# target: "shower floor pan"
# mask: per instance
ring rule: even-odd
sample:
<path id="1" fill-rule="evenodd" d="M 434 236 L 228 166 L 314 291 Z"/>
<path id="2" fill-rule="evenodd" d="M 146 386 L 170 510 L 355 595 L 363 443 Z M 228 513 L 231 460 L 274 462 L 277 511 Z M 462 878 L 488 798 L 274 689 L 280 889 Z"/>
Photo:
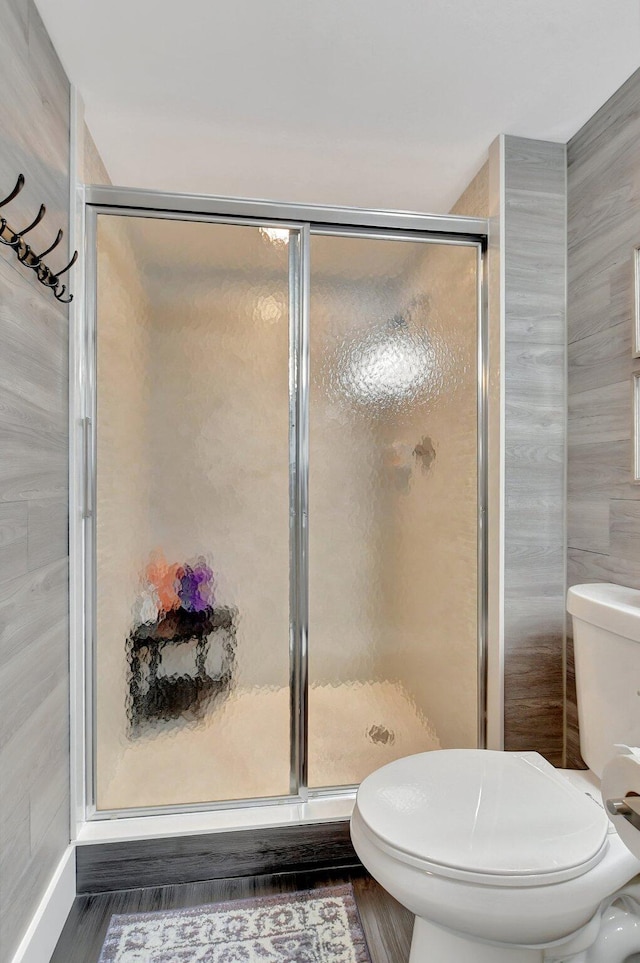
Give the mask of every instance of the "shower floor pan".
<path id="1" fill-rule="evenodd" d="M 258 689 L 235 689 L 223 704 L 214 706 L 204 719 L 196 723 L 167 725 L 140 736 L 124 746 L 110 779 L 98 774 L 98 810 L 106 810 L 198 804 L 287 794 L 289 790 L 289 689 Z M 309 694 L 309 781 L 312 789 L 356 784 L 375 769 L 404 755 L 441 748 L 435 729 L 401 685 L 387 681 L 311 687 Z"/>

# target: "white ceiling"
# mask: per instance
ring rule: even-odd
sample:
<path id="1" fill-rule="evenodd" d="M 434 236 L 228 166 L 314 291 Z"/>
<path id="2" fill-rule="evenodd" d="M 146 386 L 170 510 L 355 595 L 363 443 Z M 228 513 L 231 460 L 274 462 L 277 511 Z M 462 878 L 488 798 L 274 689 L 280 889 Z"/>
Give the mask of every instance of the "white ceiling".
<path id="1" fill-rule="evenodd" d="M 306 202 L 446 212 L 481 164 L 490 143 L 499 132 L 566 142 L 640 64 L 640 0 L 225 0 L 35 0 L 67 72 L 85 101 L 87 121 L 114 183 L 132 186 Z"/>

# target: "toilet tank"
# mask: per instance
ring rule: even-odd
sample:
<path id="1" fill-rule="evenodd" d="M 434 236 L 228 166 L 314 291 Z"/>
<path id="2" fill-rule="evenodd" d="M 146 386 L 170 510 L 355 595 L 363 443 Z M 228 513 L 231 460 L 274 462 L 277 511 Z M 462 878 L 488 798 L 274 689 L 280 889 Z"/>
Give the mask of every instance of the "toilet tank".
<path id="1" fill-rule="evenodd" d="M 605 765 L 616 753 L 615 744 L 640 745 L 640 591 L 613 584 L 580 584 L 568 590 L 567 608 L 572 617 L 573 627 L 581 754 L 588 767 L 600 778 Z"/>

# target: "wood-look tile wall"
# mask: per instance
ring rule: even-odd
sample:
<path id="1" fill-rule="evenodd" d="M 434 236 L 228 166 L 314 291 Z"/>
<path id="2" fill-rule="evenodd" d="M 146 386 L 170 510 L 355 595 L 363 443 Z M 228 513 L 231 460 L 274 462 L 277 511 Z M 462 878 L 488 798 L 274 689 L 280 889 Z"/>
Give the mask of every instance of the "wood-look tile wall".
<path id="1" fill-rule="evenodd" d="M 538 751 L 555 764 L 563 764 L 563 673 L 565 554 L 564 539 L 566 162 L 564 145 L 506 136 L 502 143 L 503 185 L 502 189 L 504 314 L 505 476 L 504 539 L 505 749 Z"/>
<path id="2" fill-rule="evenodd" d="M 77 893 L 97 893 L 151 886 L 164 886 L 196 881 L 277 873 L 288 873 L 360 865 L 351 841 L 347 820 L 234 831 L 122 842 L 80 845 L 77 850 Z"/>
<path id="3" fill-rule="evenodd" d="M 68 311 L 18 263 L 12 250 L 0 249 L 0 554 L 0 960 L 10 960 L 69 840 L 68 632 L 68 536 L 67 532 L 68 472 Z M 48 207 L 43 223 L 29 235 L 35 250 L 47 248 L 60 226 L 68 237 L 69 85 L 32 0 L 6 0 L 0 6 L 0 67 L 3 95 L 0 105 L 0 195 L 7 195 L 22 171 L 27 183 L 18 199 L 2 212 L 17 230 L 31 221 L 42 201 Z M 66 264 L 64 246 L 47 259 L 53 268 Z"/>
<path id="4" fill-rule="evenodd" d="M 640 361 L 632 359 L 633 276 L 632 249 L 640 243 L 640 71 L 636 72 L 568 143 L 568 584 L 607 581 L 640 588 L 640 487 L 632 482 L 632 425 L 631 372 L 640 370 Z M 568 766 L 580 765 L 571 651 L 568 652 L 567 720 Z"/>
<path id="5" fill-rule="evenodd" d="M 563 650 L 564 616 L 565 334 L 566 190 L 565 146 L 559 144 L 506 136 L 495 142 L 484 165 L 454 207 L 452 213 L 490 217 L 489 287 L 490 293 L 491 409 L 499 405 L 499 368 L 494 355 L 500 352 L 498 290 L 503 283 L 504 356 L 500 359 L 504 376 L 504 611 L 504 738 L 506 750 L 539 750 L 554 764 L 563 764 Z M 490 486 L 500 485 L 495 463 L 499 431 L 490 412 Z M 495 525 L 497 512 L 495 492 L 490 493 L 490 525 Z M 489 593 L 498 600 L 493 584 Z"/>

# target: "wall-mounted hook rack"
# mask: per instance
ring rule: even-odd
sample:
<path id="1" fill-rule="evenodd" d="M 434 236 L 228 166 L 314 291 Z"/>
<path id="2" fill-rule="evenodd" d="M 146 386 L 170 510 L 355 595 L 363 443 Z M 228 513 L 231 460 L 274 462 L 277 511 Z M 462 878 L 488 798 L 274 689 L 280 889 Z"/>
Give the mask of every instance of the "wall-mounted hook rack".
<path id="1" fill-rule="evenodd" d="M 42 220 L 46 212 L 46 206 L 42 204 L 34 220 L 26 227 L 19 231 L 13 230 L 5 218 L 0 216 L 0 243 L 14 250 L 19 261 L 27 267 L 35 271 L 38 279 L 44 286 L 52 289 L 55 298 L 63 303 L 70 303 L 73 298 L 73 294 L 64 295 L 67 290 L 66 285 L 60 282 L 60 276 L 70 270 L 78 258 L 78 251 L 76 250 L 68 264 L 63 268 L 55 272 L 42 262 L 42 258 L 53 251 L 61 241 L 64 232 L 60 229 L 53 243 L 40 254 L 36 254 L 24 239 L 24 235 L 36 227 Z M 16 184 L 10 194 L 0 201 L 0 209 L 10 203 L 20 192 L 24 186 L 25 179 L 23 174 L 19 174 Z"/>

